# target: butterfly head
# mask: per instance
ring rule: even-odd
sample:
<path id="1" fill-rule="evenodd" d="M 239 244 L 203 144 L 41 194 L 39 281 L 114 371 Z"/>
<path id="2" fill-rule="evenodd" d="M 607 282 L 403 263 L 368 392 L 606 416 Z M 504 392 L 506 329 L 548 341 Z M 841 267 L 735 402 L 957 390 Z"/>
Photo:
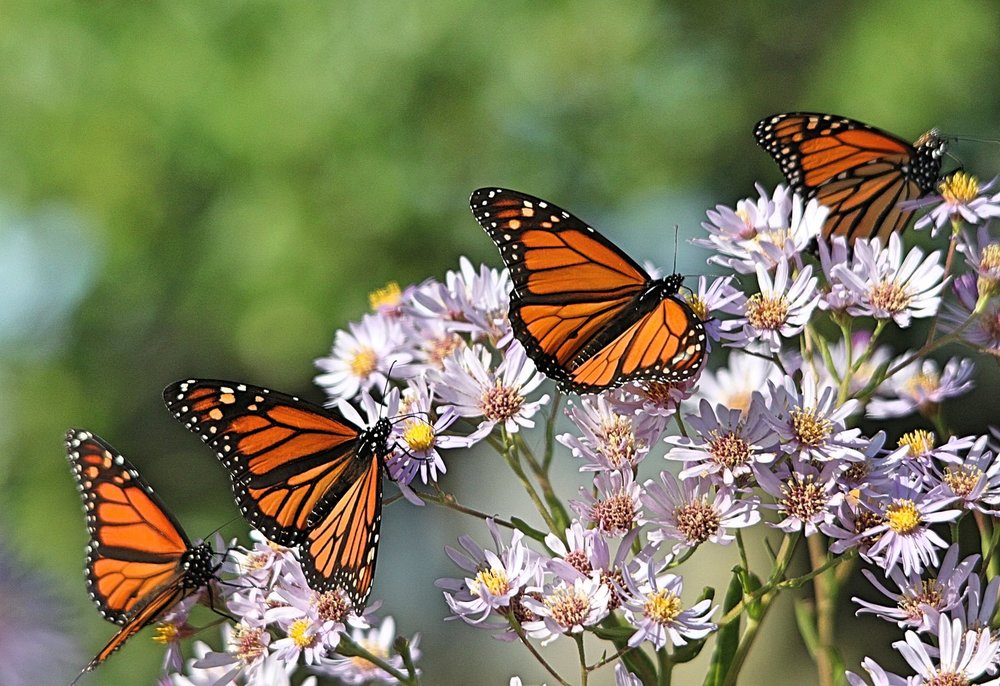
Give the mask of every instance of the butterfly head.
<path id="1" fill-rule="evenodd" d="M 183 583 L 186 588 L 200 588 L 206 585 L 214 576 L 221 563 L 215 564 L 213 560 L 214 554 L 211 545 L 205 541 L 194 546 L 181 557 L 181 564 L 184 574 L 184 579 Z"/>
<path id="2" fill-rule="evenodd" d="M 358 451 L 358 455 L 374 455 L 380 457 L 384 457 L 388 451 L 388 444 L 392 429 L 391 421 L 385 417 L 381 417 L 372 426 L 363 432 L 360 438 L 360 443 Z"/>

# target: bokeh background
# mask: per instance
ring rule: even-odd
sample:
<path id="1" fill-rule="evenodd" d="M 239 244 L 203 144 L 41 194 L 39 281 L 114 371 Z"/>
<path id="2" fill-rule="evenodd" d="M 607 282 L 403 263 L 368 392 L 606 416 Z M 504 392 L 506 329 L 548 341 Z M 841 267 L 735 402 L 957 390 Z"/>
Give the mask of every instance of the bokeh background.
<path id="1" fill-rule="evenodd" d="M 245 538 L 224 473 L 209 451 L 166 414 L 159 393 L 168 382 L 191 375 L 239 379 L 319 399 L 312 361 L 328 352 L 334 331 L 365 312 L 368 292 L 390 280 L 411 283 L 456 267 L 460 255 L 498 265 L 498 254 L 468 212 L 467 197 L 476 186 L 499 184 L 547 197 L 592 222 L 637 257 L 671 267 L 678 224 L 680 270 L 703 273 L 705 261 L 689 244 L 707 208 L 754 194 L 753 181 L 778 182 L 778 171 L 750 137 L 753 122 L 778 110 L 824 110 L 866 120 L 913 139 L 932 125 L 951 133 L 997 137 L 1000 48 L 998 4 L 983 0 L 878 2 L 633 3 L 430 0 L 423 2 L 47 2 L 0 1 L 0 546 L 0 660 L 11 665 L 46 656 L 32 683 L 56 683 L 74 674 L 114 631 L 90 605 L 81 575 L 84 523 L 61 443 L 67 426 L 86 427 L 105 437 L 135 462 L 195 538 L 218 528 Z M 397 503 L 387 509 L 375 593 L 404 634 L 420 633 L 426 684 L 506 684 L 512 673 L 538 684 L 546 677 L 522 649 L 450 621 L 434 578 L 457 574 L 441 549 L 465 531 L 486 543 L 485 527 L 448 512 Z M 815 679 L 786 602 L 779 605 L 751 659 L 745 682 L 810 683 Z M 514 483 L 485 452 L 453 455 L 445 485 L 488 512 L 529 512 Z M 84 683 L 153 683 L 162 652 L 143 634 Z M 849 665 L 887 636 L 875 619 L 861 619 L 842 632 Z M 707 554 L 687 572 L 689 591 L 726 579 L 731 550 Z M 960 143 L 955 150 L 964 167 L 988 177 L 998 168 L 997 147 Z M 677 671 L 675 684 L 701 683 L 700 667 Z M 558 664 L 572 664 L 568 645 L 546 649 Z M 565 467 L 566 494 L 578 477 Z"/>

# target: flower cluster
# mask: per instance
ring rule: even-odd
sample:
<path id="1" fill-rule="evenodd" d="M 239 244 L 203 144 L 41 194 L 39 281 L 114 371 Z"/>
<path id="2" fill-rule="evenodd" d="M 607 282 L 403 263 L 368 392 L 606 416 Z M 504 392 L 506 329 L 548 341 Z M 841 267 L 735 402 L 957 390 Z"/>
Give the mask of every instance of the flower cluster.
<path id="1" fill-rule="evenodd" d="M 815 581 L 817 593 L 834 593 L 841 576 L 825 572 L 858 564 L 879 601 L 855 598 L 859 611 L 897 624 L 905 634 L 895 645 L 913 674 L 888 674 L 871 658 L 862 664 L 874 684 L 999 683 L 1000 643 L 990 631 L 1000 588 L 992 547 L 961 559 L 955 538 L 965 518 L 977 525 L 984 543 L 1000 538 L 1000 460 L 990 432 L 957 438 L 948 428 L 942 408 L 973 388 L 973 358 L 937 359 L 930 354 L 949 341 L 995 355 L 1000 348 L 1000 247 L 983 223 L 1000 214 L 1000 196 L 988 196 L 989 183 L 967 198 L 970 180 L 954 178 L 923 223 L 981 224 L 974 235 L 955 230 L 949 251 L 906 248 L 902 237 L 818 240 L 828 210 L 814 200 L 806 202 L 784 187 L 708 213 L 707 238 L 694 241 L 713 251 L 708 262 L 731 273 L 701 280 L 682 296 L 705 325 L 714 363 L 683 383 L 629 383 L 597 395 L 562 397 L 547 384 L 506 318 L 512 282 L 508 273 L 461 260 L 458 271 L 405 288 L 392 285 L 372 295 L 372 312 L 335 335 L 331 354 L 317 361 L 317 384 L 362 426 L 385 416 L 394 424 L 385 463 L 389 477 L 412 504 L 433 503 L 484 520 L 492 542 L 485 548 L 467 534 L 445 552 L 461 571 L 437 582 L 452 618 L 524 645 L 549 673 L 561 680 L 544 653 L 551 642 L 577 642 L 584 672 L 608 666 L 619 684 L 653 683 L 664 668 L 691 660 L 715 631 L 731 628 L 746 611 L 760 617 L 779 593 Z M 172 683 L 262 683 L 277 667 L 304 664 L 313 674 L 356 684 L 402 677 L 415 684 L 416 638 L 402 655 L 390 650 L 393 620 L 355 615 L 340 593 L 317 594 L 307 586 L 293 552 L 260 541 L 250 550 L 234 550 L 224 606 L 238 621 L 226 631 L 224 651 L 197 648 L 198 658 Z M 447 479 L 449 454 L 481 443 L 497 451 L 537 509 L 536 524 L 460 505 Z M 702 545 L 730 545 L 736 570 L 726 603 L 685 594 L 684 564 Z M 759 527 L 774 541 L 771 571 L 750 570 L 741 530 Z M 572 460 L 586 484 L 573 492 L 550 477 L 554 460 Z M 886 342 L 889 330 L 911 333 L 924 324 L 928 340 L 900 352 Z M 586 664 L 582 649 L 584 633 L 608 642 L 603 657 Z M 889 418 L 929 424 L 898 436 L 872 422 Z M 808 547 L 812 571 L 797 579 L 789 568 L 800 547 Z M 542 449 L 524 434 L 545 429 Z M 346 404 L 364 405 L 367 420 Z"/>

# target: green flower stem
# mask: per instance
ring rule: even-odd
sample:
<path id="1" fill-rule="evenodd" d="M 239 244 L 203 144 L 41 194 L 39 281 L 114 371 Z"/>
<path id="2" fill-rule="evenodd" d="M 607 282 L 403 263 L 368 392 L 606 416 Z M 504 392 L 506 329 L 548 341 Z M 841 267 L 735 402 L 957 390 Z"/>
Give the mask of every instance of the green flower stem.
<path id="1" fill-rule="evenodd" d="M 499 525 L 511 529 L 516 529 L 513 523 L 508 520 L 466 506 L 459 503 L 453 494 L 443 491 L 438 487 L 436 493 L 430 493 L 421 491 L 416 493 L 422 500 L 465 514 L 473 516 L 482 520 L 492 519 Z"/>
<path id="2" fill-rule="evenodd" d="M 563 686 L 572 686 L 567 682 L 560 675 L 544 658 L 531 643 L 519 622 L 512 612 L 507 615 L 508 621 L 522 643 L 536 660 L 557 682 Z"/>
<path id="3" fill-rule="evenodd" d="M 420 682 L 415 672 L 410 675 L 403 674 L 383 659 L 373 654 L 345 634 L 341 636 L 336 652 L 345 657 L 361 657 L 381 669 L 394 678 L 401 684 L 412 686 L 418 686 Z"/>
<path id="4" fill-rule="evenodd" d="M 580 686 L 586 686 L 589 678 L 589 671 L 587 667 L 583 632 L 575 634 L 573 636 L 577 645 L 580 669 Z"/>
<path id="5" fill-rule="evenodd" d="M 778 584 L 784 579 L 784 575 L 794 555 L 801 533 L 785 534 L 775 560 L 770 577 L 762 590 L 770 588 L 759 596 L 759 604 L 756 616 L 748 615 L 746 628 L 740 639 L 739 645 L 730 664 L 723 686 L 735 686 L 742 667 L 756 638 L 771 605 L 778 594 Z M 732 615 L 739 616 L 747 603 L 746 599 L 728 613 L 721 623 Z"/>
<path id="6" fill-rule="evenodd" d="M 549 512 L 534 486 L 528 478 L 520 463 L 516 441 L 512 440 L 509 434 L 503 429 L 502 434 L 502 454 L 507 463 L 521 482 L 522 486 L 540 514 L 551 532 L 558 535 L 562 530 Z"/>
<path id="7" fill-rule="evenodd" d="M 814 654 L 820 686 L 834 686 L 834 666 L 840 662 L 836 655 L 834 641 L 835 611 L 839 588 L 835 577 L 829 568 L 823 572 L 815 575 L 813 582 L 815 593 L 815 607 L 816 649 Z M 806 538 L 811 564 L 814 569 L 825 567 L 830 558 L 822 537 L 817 535 Z"/>
<path id="8" fill-rule="evenodd" d="M 519 433 L 515 439 L 519 448 L 536 479 L 541 489 L 546 502 L 559 528 L 556 532 L 562 532 L 569 526 L 570 518 L 561 501 L 555 492 L 548 474 L 548 469 L 546 465 L 547 457 L 540 464 Z M 550 420 L 547 424 L 546 429 L 547 436 L 553 433 L 552 426 L 555 422 Z M 550 452 L 551 446 L 546 445 L 546 452 Z"/>
<path id="9" fill-rule="evenodd" d="M 961 220 L 952 220 L 952 234 L 949 243 L 949 247 L 945 263 L 943 279 L 947 280 L 951 273 L 954 255 L 956 250 L 957 240 L 962 224 Z M 936 331 L 939 319 L 939 313 L 936 313 L 932 319 L 926 341 L 925 346 L 929 344 L 933 341 Z"/>
<path id="10" fill-rule="evenodd" d="M 545 449 L 542 462 L 542 468 L 547 475 L 554 455 L 555 435 L 555 424 L 563 395 L 556 390 L 545 426 Z"/>
<path id="11" fill-rule="evenodd" d="M 670 654 L 665 646 L 656 652 L 657 656 L 657 662 L 659 670 L 657 686 L 670 686 L 672 679 L 672 672 L 674 665 Z"/>

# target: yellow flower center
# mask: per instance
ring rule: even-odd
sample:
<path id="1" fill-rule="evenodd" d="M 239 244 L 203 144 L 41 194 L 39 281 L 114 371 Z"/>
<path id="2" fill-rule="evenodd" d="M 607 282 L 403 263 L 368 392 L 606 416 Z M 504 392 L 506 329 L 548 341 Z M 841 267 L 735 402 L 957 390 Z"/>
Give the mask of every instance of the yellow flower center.
<path id="1" fill-rule="evenodd" d="M 833 426 L 832 422 L 824 417 L 818 416 L 815 409 L 804 409 L 798 408 L 791 411 L 791 417 L 793 430 L 799 442 L 807 446 L 814 447 L 822 445 L 832 434 Z"/>
<path id="2" fill-rule="evenodd" d="M 979 182 L 974 176 L 958 171 L 943 180 L 939 185 L 940 194 L 945 201 L 950 204 L 963 204 L 972 201 L 979 193 Z"/>
<path id="3" fill-rule="evenodd" d="M 750 324 L 759 330 L 777 330 L 786 322 L 789 312 L 789 306 L 786 300 L 780 296 L 776 297 L 758 293 L 750 297 L 746 304 L 746 316 Z"/>
<path id="4" fill-rule="evenodd" d="M 700 320 L 705 321 L 708 319 L 708 312 L 707 303 L 695 293 L 690 293 L 685 299 L 691 309 L 697 316 Z"/>
<path id="5" fill-rule="evenodd" d="M 372 291 L 369 295 L 369 302 L 372 310 L 377 310 L 383 307 L 392 307 L 400 305 L 402 293 L 399 285 L 396 281 L 391 281 L 383 287 Z"/>
<path id="6" fill-rule="evenodd" d="M 365 378 L 371 374 L 376 369 L 377 355 L 372 349 L 366 347 L 358 350 L 355 354 L 350 364 L 352 373 L 359 378 Z"/>
<path id="7" fill-rule="evenodd" d="M 293 622 L 288 631 L 288 635 L 293 641 L 297 647 L 302 648 L 308 647 L 314 643 L 316 637 L 315 634 L 310 632 L 311 622 L 308 618 L 304 617 Z"/>
<path id="8" fill-rule="evenodd" d="M 425 421 L 413 420 L 408 420 L 404 432 L 403 437 L 409 447 L 415 451 L 423 451 L 429 449 L 434 445 L 435 435 L 432 425 Z"/>
<path id="9" fill-rule="evenodd" d="M 934 449 L 935 445 L 935 433 L 925 430 L 917 430 L 904 434 L 899 440 L 898 447 L 907 447 L 911 457 L 917 457 L 925 455 Z"/>
<path id="10" fill-rule="evenodd" d="M 904 391 L 915 398 L 919 395 L 926 395 L 938 389 L 940 384 L 940 380 L 937 374 L 921 372 L 915 375 L 904 383 Z"/>
<path id="11" fill-rule="evenodd" d="M 870 288 L 868 298 L 872 306 L 890 313 L 894 313 L 902 311 L 909 305 L 911 298 L 908 292 L 902 287 L 894 281 L 883 281 Z"/>
<path id="12" fill-rule="evenodd" d="M 669 624 L 675 620 L 680 614 L 682 610 L 682 606 L 680 598 L 676 595 L 666 590 L 660 590 L 654 594 L 647 596 L 644 606 L 644 614 L 658 624 L 662 626 Z"/>
<path id="13" fill-rule="evenodd" d="M 908 534 L 918 529 L 921 523 L 921 515 L 914 502 L 909 499 L 900 499 L 891 504 L 887 510 L 885 516 L 889 526 L 893 531 L 899 534 Z"/>
<path id="14" fill-rule="evenodd" d="M 153 639 L 156 642 L 165 645 L 177 640 L 179 635 L 179 629 L 175 624 L 169 623 L 163 623 L 156 627 Z"/>
<path id="15" fill-rule="evenodd" d="M 943 476 L 943 480 L 958 497 L 965 497 L 970 495 L 979 483 L 983 475 L 983 470 L 976 466 L 972 465 L 960 465 L 956 466 L 949 466 L 946 470 Z"/>
<path id="16" fill-rule="evenodd" d="M 470 592 L 477 597 L 481 596 L 483 587 L 492 595 L 499 596 L 505 593 L 509 590 L 509 582 L 506 573 L 503 569 L 488 569 L 479 572 L 470 584 Z"/>

